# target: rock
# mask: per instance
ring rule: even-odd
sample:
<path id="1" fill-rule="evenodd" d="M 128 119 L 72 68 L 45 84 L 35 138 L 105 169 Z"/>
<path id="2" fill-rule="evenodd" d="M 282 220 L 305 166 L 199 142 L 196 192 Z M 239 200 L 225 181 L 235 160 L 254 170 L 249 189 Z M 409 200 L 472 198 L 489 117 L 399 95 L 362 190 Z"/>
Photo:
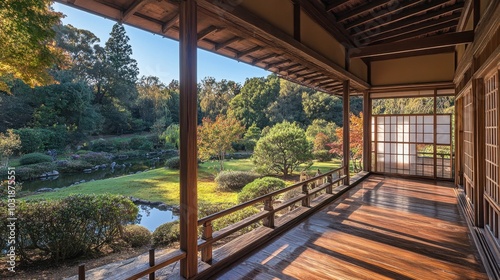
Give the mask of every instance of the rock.
<path id="1" fill-rule="evenodd" d="M 53 170 L 50 174 L 50 176 L 59 176 L 60 174 L 57 170 Z"/>
<path id="2" fill-rule="evenodd" d="M 56 161 L 56 165 L 59 166 L 67 166 L 69 162 L 68 160 L 58 160 L 60 161 Z"/>
<path id="3" fill-rule="evenodd" d="M 92 169 L 84 169 L 83 172 L 86 173 L 91 173 L 92 171 Z"/>
<path id="4" fill-rule="evenodd" d="M 161 203 L 155 207 L 157 207 L 157 209 L 162 210 L 168 210 L 168 205 L 165 204 L 165 203 Z"/>
<path id="5" fill-rule="evenodd" d="M 97 170 L 101 167 L 98 165 L 97 165 L 93 167 L 93 170 Z"/>
<path id="6" fill-rule="evenodd" d="M 55 190 L 51 188 L 41 188 L 36 191 L 38 192 L 52 192 Z"/>
<path id="7" fill-rule="evenodd" d="M 116 162 L 112 162 L 110 166 L 112 170 L 113 169 L 114 169 L 116 165 Z"/>
<path id="8" fill-rule="evenodd" d="M 99 166 L 101 167 L 100 168 L 104 169 L 107 168 L 108 165 L 107 164 L 103 164 Z"/>
<path id="9" fill-rule="evenodd" d="M 86 181 L 87 180 L 82 180 L 78 183 L 85 183 Z"/>

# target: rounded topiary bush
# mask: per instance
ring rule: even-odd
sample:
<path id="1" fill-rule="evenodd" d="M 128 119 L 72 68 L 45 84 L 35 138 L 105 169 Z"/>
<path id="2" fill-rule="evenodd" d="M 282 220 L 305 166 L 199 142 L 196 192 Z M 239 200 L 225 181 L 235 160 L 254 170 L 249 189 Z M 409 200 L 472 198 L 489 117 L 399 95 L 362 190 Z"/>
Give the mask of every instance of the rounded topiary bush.
<path id="1" fill-rule="evenodd" d="M 138 225 L 126 225 L 128 226 L 124 227 L 123 233 L 123 237 L 124 241 L 125 241 L 133 247 L 139 247 L 150 244 L 152 235 L 150 231 L 146 228 L 142 226 Z"/>
<path id="2" fill-rule="evenodd" d="M 180 233 L 179 222 L 175 221 L 173 222 L 166 223 L 160 226 L 153 232 L 152 237 L 152 241 L 155 246 L 161 245 L 165 246 L 169 245 L 174 242 L 178 241 L 180 237 Z"/>
<path id="3" fill-rule="evenodd" d="M 52 162 L 52 157 L 41 153 L 32 153 L 24 155 L 20 158 L 20 164 L 23 165 L 34 164 L 48 162 Z"/>
<path id="4" fill-rule="evenodd" d="M 324 162 L 331 160 L 332 154 L 327 150 L 317 150 L 319 151 L 314 151 L 313 154 L 314 158 L 319 161 Z"/>
<path id="5" fill-rule="evenodd" d="M 219 191 L 239 190 L 249 183 L 260 177 L 259 175 L 253 172 L 243 171 L 221 171 L 215 179 L 217 185 L 216 189 Z"/>
<path id="6" fill-rule="evenodd" d="M 180 167 L 180 158 L 178 157 L 173 157 L 165 161 L 165 166 L 170 169 L 179 169 Z"/>
<path id="7" fill-rule="evenodd" d="M 265 177 L 263 178 L 257 179 L 250 183 L 246 185 L 238 195 L 238 202 L 242 203 L 255 198 L 265 195 L 269 193 L 286 187 L 286 183 L 282 180 L 277 178 L 269 177 Z"/>

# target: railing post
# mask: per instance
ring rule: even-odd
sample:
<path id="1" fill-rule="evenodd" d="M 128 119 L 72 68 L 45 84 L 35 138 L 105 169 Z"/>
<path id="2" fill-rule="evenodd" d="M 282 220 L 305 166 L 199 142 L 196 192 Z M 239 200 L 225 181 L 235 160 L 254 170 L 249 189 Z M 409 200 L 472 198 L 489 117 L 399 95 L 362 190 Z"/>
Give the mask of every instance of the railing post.
<path id="1" fill-rule="evenodd" d="M 85 265 L 80 265 L 78 269 L 78 279 L 81 280 L 85 280 Z"/>
<path id="2" fill-rule="evenodd" d="M 153 248 L 152 247 L 149 251 L 149 263 L 150 267 L 153 267 L 155 264 L 155 249 Z M 149 274 L 149 280 L 155 280 L 155 272 L 153 272 Z"/>
<path id="3" fill-rule="evenodd" d="M 310 199 L 308 187 L 308 185 L 307 183 L 302 185 L 302 193 L 306 195 L 302 200 L 302 206 L 306 207 L 310 207 Z"/>
<path id="4" fill-rule="evenodd" d="M 275 226 L 274 222 L 275 218 L 274 208 L 273 205 L 273 201 L 272 197 L 270 197 L 264 201 L 264 210 L 270 212 L 268 216 L 267 217 L 263 219 L 263 224 L 265 227 L 274 228 Z"/>
<path id="5" fill-rule="evenodd" d="M 332 179 L 333 174 L 326 176 L 326 182 L 327 180 L 328 186 L 326 188 L 326 193 L 328 194 L 332 194 L 333 192 L 332 183 L 333 181 L 333 177 Z"/>
<path id="6" fill-rule="evenodd" d="M 211 222 L 212 221 L 208 221 L 203 224 L 203 228 L 202 239 L 206 241 L 210 241 L 212 239 L 213 235 L 213 226 Z M 212 244 L 207 244 L 201 251 L 201 260 L 206 263 L 211 264 L 212 260 Z"/>

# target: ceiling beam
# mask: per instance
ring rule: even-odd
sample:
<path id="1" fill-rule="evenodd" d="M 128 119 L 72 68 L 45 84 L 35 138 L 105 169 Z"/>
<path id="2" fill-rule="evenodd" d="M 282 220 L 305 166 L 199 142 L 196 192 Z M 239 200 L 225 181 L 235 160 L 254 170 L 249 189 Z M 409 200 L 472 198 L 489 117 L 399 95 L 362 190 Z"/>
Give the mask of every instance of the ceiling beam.
<path id="1" fill-rule="evenodd" d="M 263 47 L 261 46 L 257 46 L 255 47 L 254 47 L 250 49 L 243 51 L 237 54 L 235 58 L 238 59 L 242 57 L 246 56 L 250 54 L 263 49 Z"/>
<path id="2" fill-rule="evenodd" d="M 413 51 L 401 53 L 391 54 L 372 57 L 371 56 L 370 61 L 375 61 L 386 60 L 404 58 L 409 57 L 413 57 L 427 55 L 439 54 L 446 53 L 454 53 L 455 51 L 455 47 L 453 46 L 450 46 L 446 47 L 432 49 L 424 50 Z"/>
<path id="3" fill-rule="evenodd" d="M 295 63 L 297 64 L 293 64 L 283 68 L 279 68 L 279 72 L 286 72 L 293 69 L 297 68 L 298 67 L 302 65 L 299 63 Z"/>
<path id="4" fill-rule="evenodd" d="M 311 73 L 307 73 L 299 75 L 296 75 L 296 79 L 300 79 L 298 80 L 303 81 L 309 79 L 314 79 L 323 75 L 322 73 L 313 72 Z"/>
<path id="5" fill-rule="evenodd" d="M 178 12 L 174 12 L 176 13 L 169 19 L 164 23 L 163 22 L 162 29 L 162 33 L 164 34 L 171 28 L 176 24 L 179 22 L 179 14 Z"/>
<path id="6" fill-rule="evenodd" d="M 353 48 L 350 57 L 352 58 L 369 57 L 393 54 L 400 53 L 438 48 L 463 44 L 470 43 L 474 40 L 474 31 L 465 31 L 465 32 L 451 33 L 423 38 L 419 38 L 396 42 L 393 43 L 381 44 L 354 49 Z"/>
<path id="7" fill-rule="evenodd" d="M 435 11 L 430 11 L 422 15 L 405 19 L 385 26 L 377 29 L 373 31 L 368 30 L 368 31 L 361 30 L 355 31 L 352 35 L 358 38 L 369 38 L 387 33 L 392 31 L 395 29 L 402 28 L 418 24 L 432 19 L 446 13 L 454 12 L 463 8 L 463 2 L 459 2 L 455 4 Z"/>
<path id="8" fill-rule="evenodd" d="M 199 41 L 203 39 L 209 35 L 217 31 L 221 30 L 222 29 L 212 25 L 199 32 L 197 36 L 198 40 Z"/>
<path id="9" fill-rule="evenodd" d="M 420 13 L 426 12 L 442 5 L 450 1 L 448 0 L 435 0 L 425 4 L 416 6 L 410 9 L 400 11 L 392 16 L 386 20 L 380 20 L 375 24 L 369 24 L 374 21 L 374 17 L 370 15 L 366 17 L 363 17 L 352 22 L 346 24 L 345 27 L 348 31 L 360 25 L 365 24 L 365 28 L 359 28 L 364 31 L 370 30 L 384 26 L 413 16 Z M 382 15 L 375 17 L 378 18 L 391 15 L 392 11 L 391 12 L 380 14 Z M 419 1 L 415 1 L 414 4 L 419 3 Z"/>
<path id="10" fill-rule="evenodd" d="M 258 58 L 254 59 L 252 62 L 252 64 L 256 64 L 264 61 L 268 59 L 274 58 L 278 56 L 278 54 L 274 53 Z"/>
<path id="11" fill-rule="evenodd" d="M 325 9 L 328 13 L 329 12 L 333 10 L 337 7 L 345 4 L 349 2 L 351 0 L 334 0 L 327 4 L 326 5 Z"/>
<path id="12" fill-rule="evenodd" d="M 124 22 L 138 10 L 150 1 L 151 0 L 135 0 L 124 12 L 123 10 L 121 17 L 120 22 Z"/>
<path id="13" fill-rule="evenodd" d="M 319 77 L 321 78 L 317 78 L 309 81 L 309 83 L 313 84 L 327 80 L 332 80 L 332 78 L 330 77 Z"/>
<path id="14" fill-rule="evenodd" d="M 286 59 L 286 60 L 281 61 L 269 64 L 264 68 L 267 70 L 268 70 L 272 68 L 274 68 L 280 65 L 287 64 L 285 63 L 290 63 L 291 61 L 290 59 Z"/>
<path id="15" fill-rule="evenodd" d="M 344 22 L 352 18 L 373 10 L 380 7 L 384 6 L 391 2 L 391 0 L 375 0 L 366 4 L 361 4 L 357 6 L 352 9 L 350 9 L 346 12 L 337 16 L 337 20 L 340 22 Z"/>
<path id="16" fill-rule="evenodd" d="M 300 68 L 296 70 L 287 72 L 287 75 L 290 76 L 294 75 L 295 74 L 299 73 L 303 71 L 309 70 L 309 68 L 307 67 L 303 67 L 301 68 Z"/>
<path id="17" fill-rule="evenodd" d="M 237 36 L 235 36 L 221 43 L 218 43 L 214 48 L 216 51 L 226 47 L 233 43 L 237 42 L 242 40 L 242 38 Z"/>
<path id="18" fill-rule="evenodd" d="M 380 43 L 378 44 L 383 44 L 393 42 L 405 40 L 425 35 L 431 33 L 432 33 L 445 29 L 449 28 L 456 27 L 458 20 L 454 20 L 456 21 L 452 21 L 439 24 L 434 26 L 430 26 L 419 30 L 403 34 L 398 36 L 394 36 L 388 39 L 384 40 L 378 40 L 376 41 Z"/>

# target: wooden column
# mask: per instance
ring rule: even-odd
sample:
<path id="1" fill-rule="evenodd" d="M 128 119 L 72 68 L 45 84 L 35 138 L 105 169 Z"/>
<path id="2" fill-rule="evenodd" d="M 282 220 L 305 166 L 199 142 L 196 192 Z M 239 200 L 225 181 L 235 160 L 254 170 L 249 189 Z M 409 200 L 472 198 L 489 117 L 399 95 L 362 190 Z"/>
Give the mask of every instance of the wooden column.
<path id="1" fill-rule="evenodd" d="M 187 279 L 191 278 L 197 274 L 197 157 L 197 40 L 197 7 L 196 0 L 180 0 L 180 15 L 179 20 L 180 28 L 179 32 L 180 52 L 180 249 L 186 252 L 186 258 L 180 261 L 181 276 Z"/>
<path id="2" fill-rule="evenodd" d="M 484 199 L 485 175 L 485 116 L 484 83 L 483 79 L 472 79 L 472 87 L 475 104 L 474 111 L 475 116 L 474 133 L 475 137 L 474 142 L 474 159 L 475 163 L 474 174 L 474 186 L 475 184 L 474 205 L 475 225 L 478 227 L 484 227 L 484 205 L 483 201 Z"/>
<path id="3" fill-rule="evenodd" d="M 351 81 L 347 80 L 343 82 L 343 166 L 346 168 L 345 173 L 346 177 L 344 183 L 345 185 L 349 185 L 350 175 L 350 124 L 349 120 L 350 106 L 350 82 Z"/>
<path id="4" fill-rule="evenodd" d="M 363 170 L 369 172 L 371 171 L 371 161 L 372 163 L 371 154 L 372 156 L 371 149 L 371 118 L 372 120 L 371 111 L 371 101 L 370 94 L 367 90 L 363 94 Z"/>

